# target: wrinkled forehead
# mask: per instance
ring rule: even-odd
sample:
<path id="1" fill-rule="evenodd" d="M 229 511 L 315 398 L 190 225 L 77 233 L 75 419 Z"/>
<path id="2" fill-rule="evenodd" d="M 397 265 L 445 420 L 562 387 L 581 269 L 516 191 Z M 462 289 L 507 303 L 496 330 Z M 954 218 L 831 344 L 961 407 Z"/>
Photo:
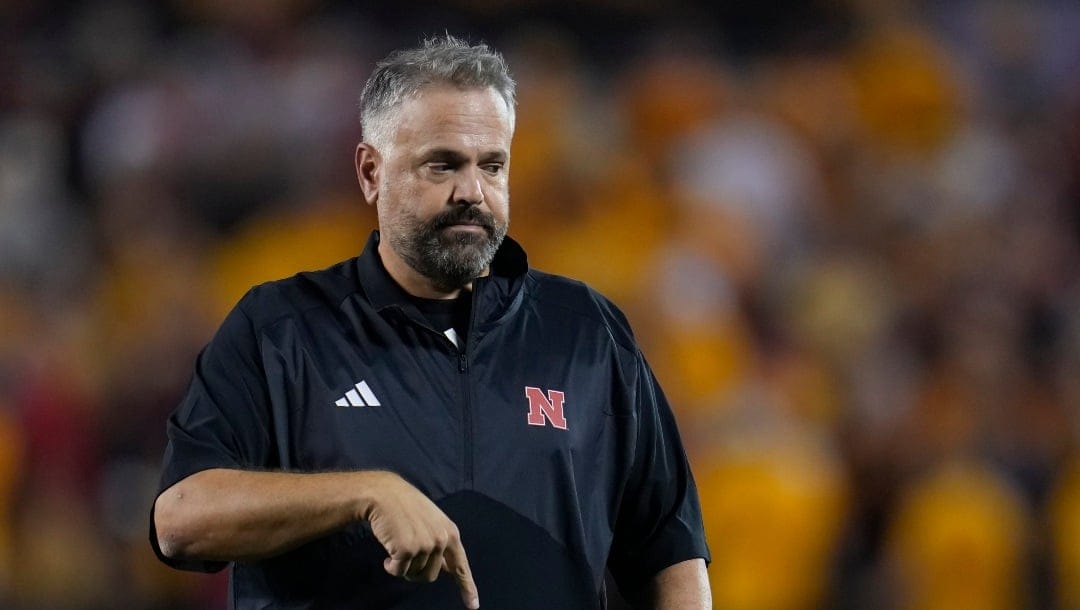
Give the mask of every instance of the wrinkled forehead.
<path id="1" fill-rule="evenodd" d="M 502 96 L 493 88 L 475 88 L 463 89 L 451 86 L 431 86 L 421 90 L 401 103 L 390 122 L 388 136 L 394 147 L 404 145 L 412 149 L 431 147 L 474 149 L 485 152 L 500 149 L 508 154 L 513 132 L 513 119 L 511 110 Z"/>

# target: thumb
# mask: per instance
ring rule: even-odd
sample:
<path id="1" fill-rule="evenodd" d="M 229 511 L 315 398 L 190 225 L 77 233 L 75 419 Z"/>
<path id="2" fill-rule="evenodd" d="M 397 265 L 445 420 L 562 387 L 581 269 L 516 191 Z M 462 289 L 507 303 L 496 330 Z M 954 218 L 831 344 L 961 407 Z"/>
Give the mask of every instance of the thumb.
<path id="1" fill-rule="evenodd" d="M 407 562 L 407 560 L 397 559 L 388 556 L 384 561 L 384 568 L 387 573 L 394 576 L 403 576 Z"/>

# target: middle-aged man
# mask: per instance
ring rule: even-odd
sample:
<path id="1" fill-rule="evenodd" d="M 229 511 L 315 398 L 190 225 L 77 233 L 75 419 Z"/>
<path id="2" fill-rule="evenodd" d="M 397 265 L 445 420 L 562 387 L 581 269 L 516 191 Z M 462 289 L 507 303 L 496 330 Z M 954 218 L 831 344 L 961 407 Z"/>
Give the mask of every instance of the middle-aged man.
<path id="1" fill-rule="evenodd" d="M 363 142 L 356 151 L 356 169 L 366 202 L 377 208 L 379 226 L 360 256 L 327 269 L 255 287 L 240 302 L 199 357 L 189 392 L 170 419 L 160 494 L 151 520 L 151 542 L 164 562 L 183 569 L 218 570 L 231 561 L 230 605 L 235 608 L 390 608 L 587 609 L 605 608 L 604 571 L 609 568 L 622 592 L 641 608 L 710 608 L 700 507 L 672 414 L 622 315 L 609 301 L 579 282 L 528 269 L 524 251 L 508 237 L 508 173 L 515 114 L 513 82 L 499 53 L 446 36 L 391 55 L 378 65 L 362 93 Z"/>

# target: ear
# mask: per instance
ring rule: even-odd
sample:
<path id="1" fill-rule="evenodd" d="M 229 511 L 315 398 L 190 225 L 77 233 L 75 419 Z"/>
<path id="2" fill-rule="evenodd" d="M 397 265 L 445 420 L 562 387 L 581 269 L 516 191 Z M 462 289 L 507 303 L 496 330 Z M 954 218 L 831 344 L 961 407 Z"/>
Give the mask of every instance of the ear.
<path id="1" fill-rule="evenodd" d="M 381 170 L 382 160 L 377 150 L 368 143 L 362 142 L 357 145 L 355 156 L 355 164 L 358 181 L 360 185 L 366 202 L 370 205 L 376 205 L 378 198 L 379 173 Z"/>

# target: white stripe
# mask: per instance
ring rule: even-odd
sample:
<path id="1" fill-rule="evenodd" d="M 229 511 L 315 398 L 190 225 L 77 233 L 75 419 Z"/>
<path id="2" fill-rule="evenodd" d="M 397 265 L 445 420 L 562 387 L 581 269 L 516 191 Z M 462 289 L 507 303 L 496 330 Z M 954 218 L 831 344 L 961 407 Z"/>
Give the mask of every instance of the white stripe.
<path id="1" fill-rule="evenodd" d="M 354 407 L 360 407 L 365 406 L 364 402 L 353 388 L 346 393 L 346 397 L 351 405 Z"/>
<path id="2" fill-rule="evenodd" d="M 335 405 L 343 407 L 347 407 L 350 406 L 348 401 L 347 399 L 343 397 L 344 398 L 338 399 L 335 403 Z"/>
<path id="3" fill-rule="evenodd" d="M 453 342 L 456 347 L 460 347 L 460 341 L 459 337 L 454 328 L 447 328 L 443 334 Z"/>
<path id="4" fill-rule="evenodd" d="M 356 384 L 356 388 L 368 406 L 382 406 L 371 390 L 366 381 L 362 381 Z"/>

